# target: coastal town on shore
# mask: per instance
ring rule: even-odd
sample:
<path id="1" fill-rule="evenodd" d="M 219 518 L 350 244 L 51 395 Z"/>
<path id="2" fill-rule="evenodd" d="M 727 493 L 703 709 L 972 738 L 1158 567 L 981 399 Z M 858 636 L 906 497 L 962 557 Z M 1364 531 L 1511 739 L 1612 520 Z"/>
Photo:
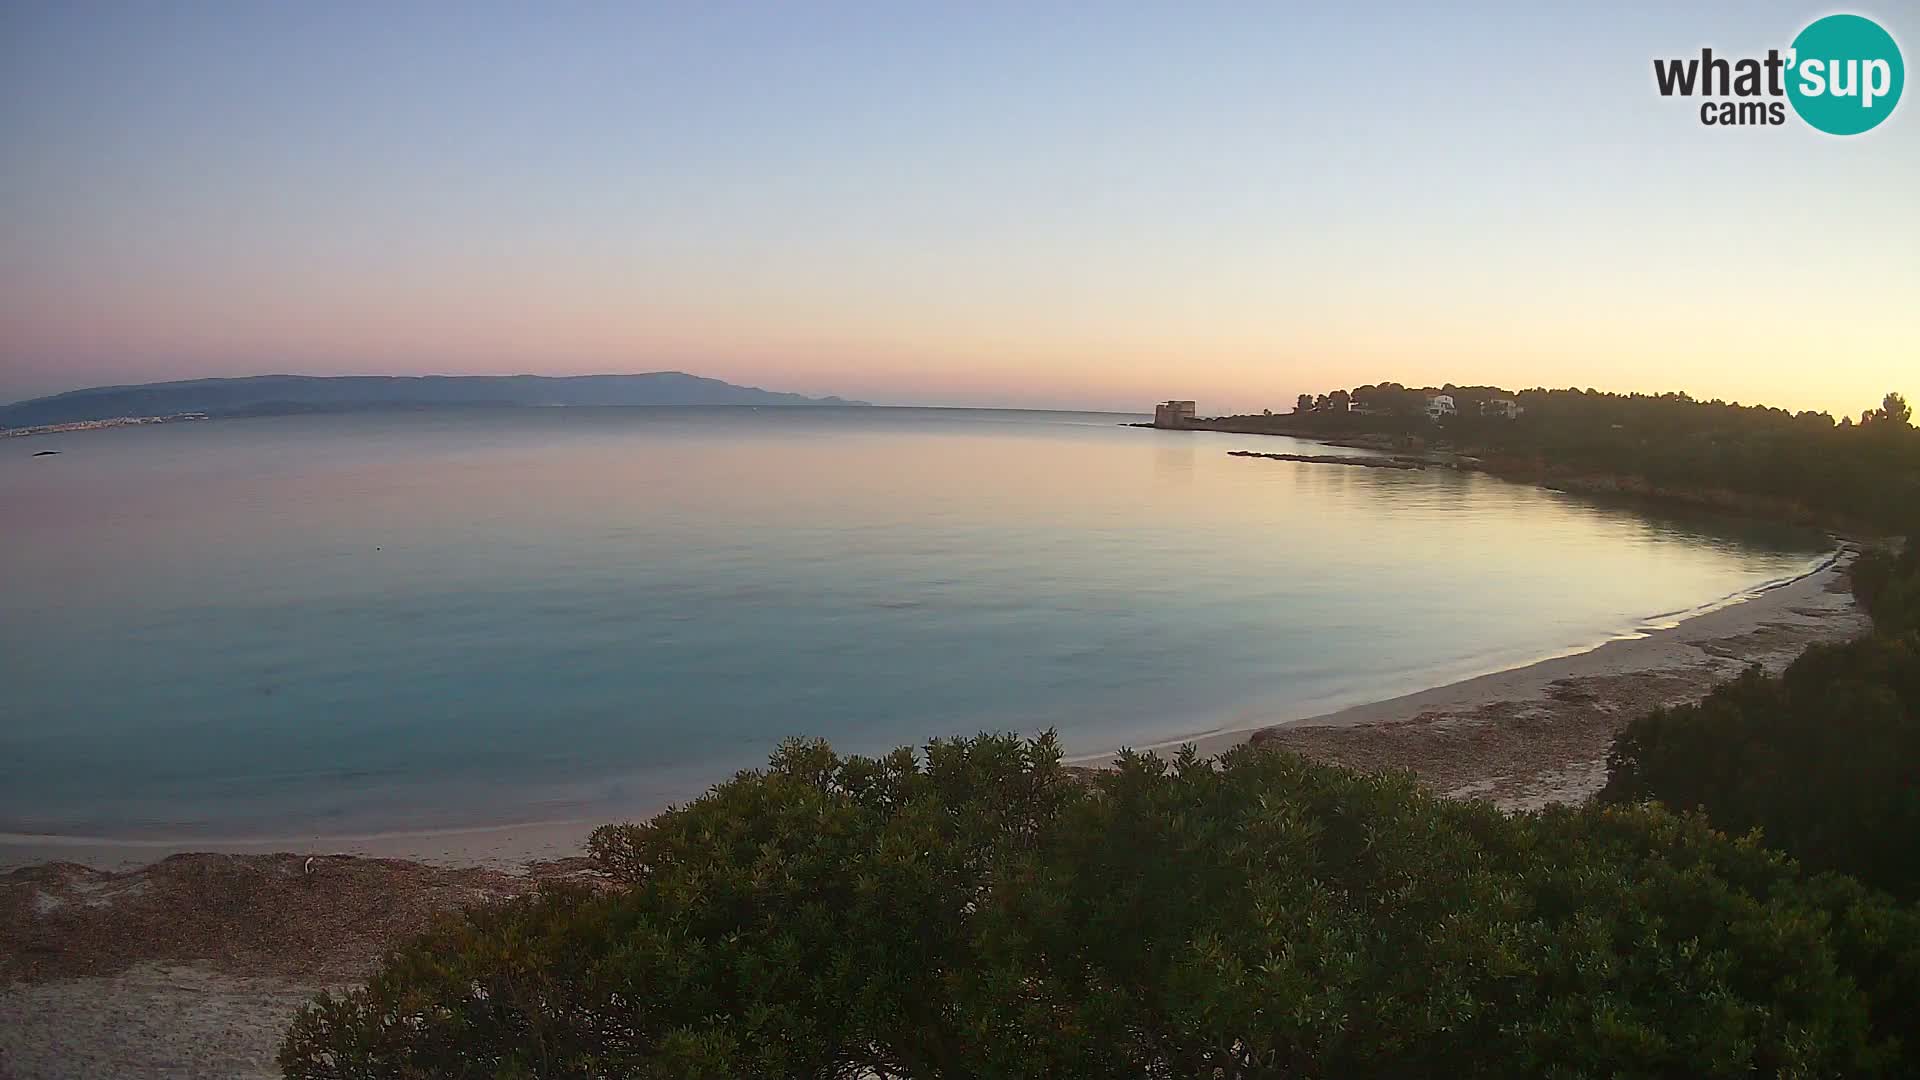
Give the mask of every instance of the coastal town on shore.
<path id="1" fill-rule="evenodd" d="M 39 435 L 58 434 L 132 426 L 151 425 L 209 420 L 209 416 L 204 413 L 179 413 L 159 416 L 128 416 L 11 428 L 0 428 L 0 437 L 25 437 Z"/>

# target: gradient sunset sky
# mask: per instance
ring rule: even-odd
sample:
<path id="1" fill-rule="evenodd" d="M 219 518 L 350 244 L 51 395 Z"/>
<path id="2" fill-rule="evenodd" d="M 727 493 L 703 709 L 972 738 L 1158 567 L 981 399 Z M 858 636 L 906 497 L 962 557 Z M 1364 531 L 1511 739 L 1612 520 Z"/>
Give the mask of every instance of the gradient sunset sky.
<path id="1" fill-rule="evenodd" d="M 1764 55 L 1828 9 L 1800 3 L 1440 4 L 642 3 L 627 4 L 24 2 L 0 9 L 0 401 L 97 384 L 254 373 L 581 373 L 675 368 L 765 387 L 894 403 L 1139 408 L 1166 396 L 1198 398 L 1203 412 L 1289 407 L 1295 393 L 1386 379 L 1661 390 L 1855 414 L 1892 388 L 1920 396 L 1920 100 L 1907 100 L 1873 133 L 1837 139 L 1805 127 L 1703 128 L 1696 102 L 1657 96 L 1650 61 L 1692 54 Z M 1920 7 L 1850 9 L 1877 19 L 1920 60 Z"/>

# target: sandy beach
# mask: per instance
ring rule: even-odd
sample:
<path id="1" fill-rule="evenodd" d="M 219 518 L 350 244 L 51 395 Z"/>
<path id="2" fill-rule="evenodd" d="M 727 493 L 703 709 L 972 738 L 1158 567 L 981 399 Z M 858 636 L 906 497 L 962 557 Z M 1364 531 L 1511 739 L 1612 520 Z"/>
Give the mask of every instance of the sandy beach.
<path id="1" fill-rule="evenodd" d="M 589 873 L 576 857 L 594 822 L 556 822 L 522 827 L 351 837 L 292 837 L 196 846 L 200 853 L 181 854 L 179 844 L 0 835 L 0 926 L 0 1077 L 216 1077 L 273 1075 L 272 1050 L 291 1012 L 314 991 L 363 978 L 388 942 L 420 929 L 436 910 L 526 891 L 542 880 Z M 1408 768 L 1443 794 L 1521 808 L 1583 800 L 1604 784 L 1607 747 L 1622 724 L 1649 708 L 1693 700 L 1751 663 L 1777 671 L 1809 644 L 1855 636 L 1869 625 L 1848 592 L 1846 551 L 1806 576 L 1673 625 L 1581 652 L 1333 713 L 1189 740 L 1208 755 L 1247 741 L 1367 769 Z"/>
<path id="2" fill-rule="evenodd" d="M 1192 741 L 1203 754 L 1216 754 L 1246 740 L 1361 769 L 1410 769 L 1436 790 L 1451 797 L 1489 799 L 1509 810 L 1583 801 L 1605 784 L 1606 756 L 1614 735 L 1631 719 L 1653 708 L 1698 700 L 1714 685 L 1756 663 L 1771 673 L 1781 670 L 1811 644 L 1852 638 L 1870 629 L 1870 621 L 1854 602 L 1845 572 L 1854 552 L 1844 548 L 1817 570 L 1751 597 L 1639 636 L 1608 641 L 1596 648 L 1401 696 L 1282 724 L 1220 734 Z"/>
<path id="3" fill-rule="evenodd" d="M 347 986 L 364 978 L 390 943 L 423 930 L 438 911 L 529 892 L 543 882 L 580 877 L 586 860 L 524 864 L 514 874 L 483 868 L 438 868 L 414 862 L 341 856 L 179 854 L 133 871 L 118 873 L 53 862 L 0 875 L 0 1078 L 151 1078 L 276 1076 L 273 1054 L 292 1013 L 321 989 Z"/>

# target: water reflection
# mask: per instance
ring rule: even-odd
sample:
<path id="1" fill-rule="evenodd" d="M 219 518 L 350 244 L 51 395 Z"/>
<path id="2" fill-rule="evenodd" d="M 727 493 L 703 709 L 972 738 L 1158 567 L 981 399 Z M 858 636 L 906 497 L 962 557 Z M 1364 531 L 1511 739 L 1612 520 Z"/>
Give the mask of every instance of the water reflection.
<path id="1" fill-rule="evenodd" d="M 791 734 L 815 734 L 860 751 L 985 727 L 1058 728 L 1071 749 L 1090 750 L 1216 726 L 1257 706 L 1277 714 L 1373 698 L 1559 651 L 1796 570 L 1822 545 L 1815 535 L 1668 509 L 1633 507 L 1441 470 L 1405 472 L 1227 457 L 1228 449 L 1324 451 L 1284 439 L 1125 429 L 1109 416 L 921 410 L 688 410 L 523 410 L 300 418 L 93 432 L 57 462 L 0 459 L 0 562 L 9 572 L 0 647 L 0 829 L 64 831 L 268 831 L 332 822 L 344 829 L 463 824 L 599 813 L 685 797 Z"/>

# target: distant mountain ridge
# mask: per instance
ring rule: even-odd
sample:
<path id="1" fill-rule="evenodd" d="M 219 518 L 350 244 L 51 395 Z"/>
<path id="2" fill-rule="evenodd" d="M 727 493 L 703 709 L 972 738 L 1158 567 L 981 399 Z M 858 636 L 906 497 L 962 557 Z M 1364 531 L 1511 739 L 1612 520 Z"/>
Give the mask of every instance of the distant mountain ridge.
<path id="1" fill-rule="evenodd" d="M 205 379 L 83 389 L 0 406 L 0 429 L 139 416 L 205 413 L 211 417 L 449 406 L 831 405 L 868 405 L 834 396 L 816 398 L 737 385 L 675 371 L 634 374 L 573 376 L 320 376 L 276 375 Z"/>

